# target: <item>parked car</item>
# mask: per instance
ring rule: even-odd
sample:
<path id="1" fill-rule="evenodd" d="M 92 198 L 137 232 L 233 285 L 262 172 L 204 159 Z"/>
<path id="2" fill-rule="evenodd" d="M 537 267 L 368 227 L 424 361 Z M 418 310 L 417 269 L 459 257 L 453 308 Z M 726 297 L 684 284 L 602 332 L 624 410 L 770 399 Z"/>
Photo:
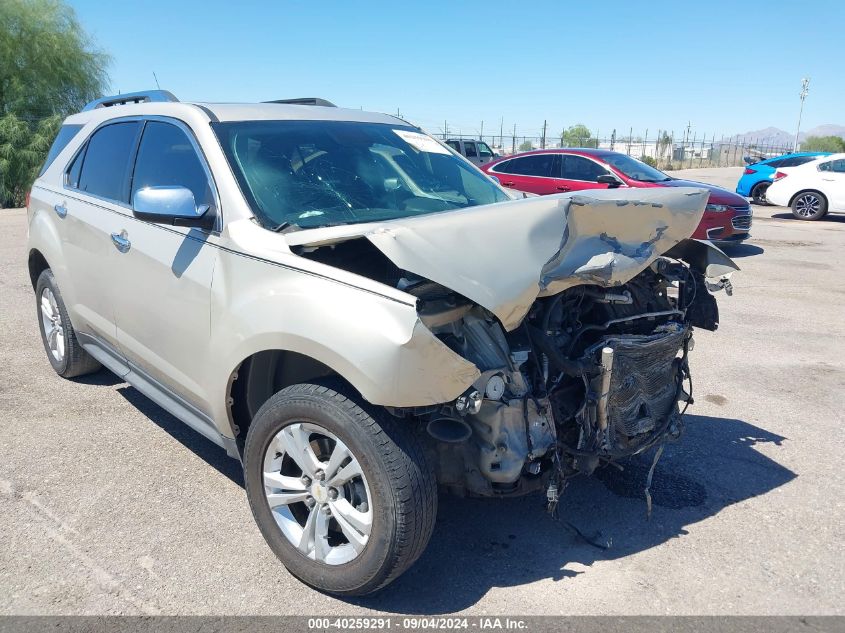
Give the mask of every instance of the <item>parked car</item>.
<path id="1" fill-rule="evenodd" d="M 825 156 L 796 167 L 782 167 L 777 170 L 772 184 L 767 191 L 767 198 L 771 204 L 790 207 L 794 216 L 802 220 L 818 220 L 830 212 L 845 212 L 845 152 Z"/>
<path id="2" fill-rule="evenodd" d="M 503 186 L 542 195 L 564 192 L 623 187 L 649 188 L 654 187 L 701 187 L 707 189 L 710 194 L 704 217 L 692 237 L 722 243 L 739 242 L 749 238 L 752 221 L 752 212 L 747 200 L 725 189 L 711 185 L 674 178 L 628 155 L 608 150 L 579 148 L 537 150 L 503 158 L 482 166 L 482 170 L 498 179 Z"/>
<path id="3" fill-rule="evenodd" d="M 456 138 L 447 140 L 446 144 L 472 162 L 478 165 L 483 165 L 498 157 L 498 154 L 494 153 L 487 143 L 474 139 L 468 139 Z"/>
<path id="4" fill-rule="evenodd" d="M 569 477 L 647 449 L 682 432 L 680 401 L 691 405 L 688 354 L 694 327 L 716 330 L 719 313 L 712 293 L 737 266 L 707 242 L 688 240 L 703 215 L 709 191 L 699 187 L 595 191 L 588 197 L 515 197 L 419 129 L 391 116 L 323 105 L 179 103 L 170 93 L 156 91 L 103 98 L 66 119 L 28 202 L 28 264 L 43 345 L 54 371 L 67 379 L 106 367 L 242 463 L 248 502 L 266 543 L 294 575 L 318 589 L 344 596 L 375 592 L 408 569 L 424 550 L 435 524 L 437 485 L 461 495 L 501 497 L 544 491 L 552 512 Z M 634 223 L 626 203 L 640 203 Z"/>
<path id="5" fill-rule="evenodd" d="M 829 155 L 829 153 L 815 152 L 798 152 L 749 163 L 745 169 L 737 184 L 736 193 L 744 197 L 750 197 L 755 204 L 767 204 L 766 191 L 771 184 L 776 170 L 782 167 L 795 167 L 814 160 L 819 157 Z"/>

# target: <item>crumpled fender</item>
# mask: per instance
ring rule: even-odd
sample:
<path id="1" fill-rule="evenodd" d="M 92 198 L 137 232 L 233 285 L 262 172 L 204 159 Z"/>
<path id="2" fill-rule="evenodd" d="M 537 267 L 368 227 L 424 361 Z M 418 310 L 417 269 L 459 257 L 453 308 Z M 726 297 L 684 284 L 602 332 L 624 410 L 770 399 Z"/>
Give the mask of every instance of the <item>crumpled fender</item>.
<path id="1" fill-rule="evenodd" d="M 708 241 L 693 239 L 683 240 L 663 254 L 669 257 L 685 261 L 694 270 L 709 278 L 719 278 L 740 269 L 737 264 L 720 249 Z"/>

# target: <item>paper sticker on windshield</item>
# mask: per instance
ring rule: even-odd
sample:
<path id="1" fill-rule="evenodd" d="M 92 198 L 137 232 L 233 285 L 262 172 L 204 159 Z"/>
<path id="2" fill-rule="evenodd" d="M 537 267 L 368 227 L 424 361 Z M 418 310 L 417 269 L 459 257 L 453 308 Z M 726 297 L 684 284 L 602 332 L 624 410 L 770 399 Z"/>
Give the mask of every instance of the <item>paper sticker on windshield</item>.
<path id="1" fill-rule="evenodd" d="M 427 135 L 415 132 L 404 130 L 392 130 L 396 134 L 406 142 L 418 150 L 429 153 L 450 154 L 449 150 Z"/>

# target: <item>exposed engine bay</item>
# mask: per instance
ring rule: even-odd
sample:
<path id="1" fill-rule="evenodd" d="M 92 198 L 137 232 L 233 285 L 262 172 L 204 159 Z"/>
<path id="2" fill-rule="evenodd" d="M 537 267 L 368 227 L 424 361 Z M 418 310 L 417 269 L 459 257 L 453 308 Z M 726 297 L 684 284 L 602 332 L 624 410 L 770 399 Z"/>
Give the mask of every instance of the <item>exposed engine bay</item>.
<path id="1" fill-rule="evenodd" d="M 706 262 L 699 261 L 697 243 L 690 241 L 668 255 L 683 255 L 694 263 L 690 265 L 678 257 L 660 256 L 629 282 L 610 288 L 594 285 L 578 285 L 551 296 L 537 298 L 521 324 L 507 333 L 498 319 L 486 309 L 448 288 L 394 267 L 364 242 L 345 242 L 335 249 L 317 249 L 306 255 L 316 259 L 331 257 L 332 263 L 390 284 L 417 297 L 420 320 L 448 347 L 477 366 L 482 375 L 469 390 L 455 401 L 432 407 L 388 409 L 394 415 L 418 420 L 428 433 L 439 483 L 455 494 L 485 496 L 519 495 L 540 489 L 559 491 L 567 478 L 578 473 L 590 474 L 601 464 L 643 452 L 666 439 L 679 437 L 682 429 L 682 409 L 692 402 L 688 354 L 693 346 L 693 327 L 714 330 L 718 327 L 718 310 L 711 290 L 731 289 L 728 279 L 708 280 Z"/>
<path id="2" fill-rule="evenodd" d="M 691 382 L 687 356 L 693 345 L 693 327 L 717 329 L 718 311 L 703 274 L 681 261 L 661 256 L 627 284 L 609 289 L 596 286 L 576 286 L 551 297 L 538 299 L 520 327 L 508 333 L 482 308 L 466 303 L 449 291 L 419 281 L 420 313 L 423 321 L 451 348 L 477 365 L 483 374 L 472 390 L 451 406 L 423 414 L 429 434 L 438 440 L 439 481 L 455 492 L 486 496 L 520 494 L 548 486 L 550 476 L 556 483 L 576 473 L 591 474 L 599 464 L 642 452 L 665 439 L 678 437 L 683 429 L 681 408 L 691 402 Z M 461 311 L 461 319 L 446 322 Z"/>

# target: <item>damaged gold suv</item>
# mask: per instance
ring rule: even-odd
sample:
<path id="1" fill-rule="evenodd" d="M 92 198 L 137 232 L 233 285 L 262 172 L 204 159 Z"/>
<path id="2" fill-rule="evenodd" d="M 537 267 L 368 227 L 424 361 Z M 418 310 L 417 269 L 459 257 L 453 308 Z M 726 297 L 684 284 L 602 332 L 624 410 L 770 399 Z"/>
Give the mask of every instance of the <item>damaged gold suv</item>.
<path id="1" fill-rule="evenodd" d="M 66 120 L 28 202 L 28 262 L 45 351 L 55 371 L 68 379 L 106 367 L 243 463 L 248 501 L 267 543 L 292 573 L 310 585 L 335 594 L 362 595 L 387 585 L 420 557 L 434 527 L 438 485 L 457 494 L 495 497 L 543 491 L 552 509 L 568 476 L 640 452 L 680 432 L 693 327 L 715 329 L 719 319 L 713 294 L 737 266 L 710 244 L 689 240 L 703 213 L 708 193 L 700 189 L 621 189 L 516 200 L 466 160 L 407 122 L 385 115 L 340 109 L 322 101 L 247 105 L 183 103 L 164 91 L 103 98 Z"/>

